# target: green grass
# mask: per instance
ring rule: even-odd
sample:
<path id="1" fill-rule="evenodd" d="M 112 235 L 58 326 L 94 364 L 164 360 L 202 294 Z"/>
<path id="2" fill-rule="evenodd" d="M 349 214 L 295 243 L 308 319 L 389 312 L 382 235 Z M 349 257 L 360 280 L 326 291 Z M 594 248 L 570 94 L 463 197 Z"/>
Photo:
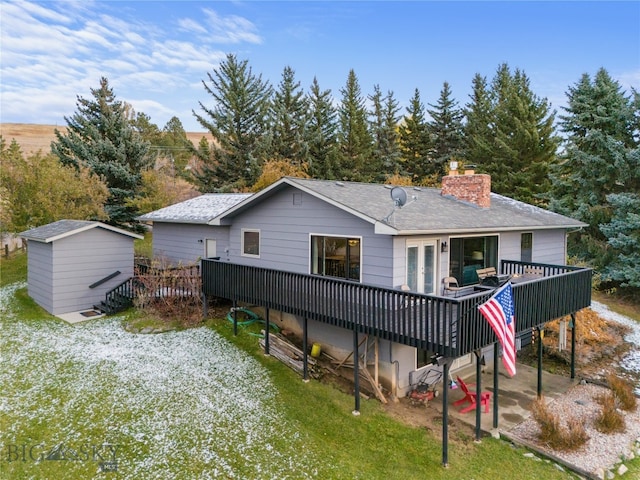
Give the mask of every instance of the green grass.
<path id="1" fill-rule="evenodd" d="M 148 231 L 144 234 L 144 239 L 134 239 L 134 251 L 136 256 L 140 256 L 148 258 L 153 258 L 152 239 L 152 233 Z"/>
<path id="2" fill-rule="evenodd" d="M 342 478 L 346 479 L 365 478 L 396 479 L 419 478 L 439 479 L 526 478 L 546 479 L 575 478 L 560 472 L 548 462 L 538 462 L 523 456 L 526 450 L 514 447 L 505 441 L 487 438 L 478 443 L 450 429 L 449 464 L 446 469 L 442 464 L 442 444 L 439 438 L 423 429 L 411 427 L 394 420 L 384 412 L 384 407 L 375 399 L 361 401 L 361 416 L 353 416 L 354 397 L 318 381 L 303 382 L 300 376 L 273 358 L 264 356 L 255 339 L 242 330 L 237 337 L 233 337 L 232 326 L 223 321 L 214 323 L 213 327 L 227 339 L 252 355 L 268 368 L 278 389 L 278 401 L 286 410 L 287 416 L 309 440 L 309 447 L 321 457 L 330 459 L 338 471 L 317 478 Z"/>
<path id="3" fill-rule="evenodd" d="M 0 256 L 0 287 L 12 284 L 17 282 L 26 281 L 27 277 L 27 255 L 25 251 L 17 251 L 12 253 L 8 259 L 4 256 Z"/>

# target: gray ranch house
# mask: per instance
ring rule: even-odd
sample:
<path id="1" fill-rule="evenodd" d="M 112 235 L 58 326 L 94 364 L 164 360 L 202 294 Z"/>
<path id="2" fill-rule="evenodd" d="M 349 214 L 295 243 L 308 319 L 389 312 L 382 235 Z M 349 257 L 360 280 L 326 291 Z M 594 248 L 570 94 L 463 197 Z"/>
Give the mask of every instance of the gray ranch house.
<path id="1" fill-rule="evenodd" d="M 184 228 L 184 220 L 163 219 L 158 249 L 171 258 L 184 258 L 184 244 L 216 236 L 218 263 L 288 272 L 422 295 L 411 301 L 430 302 L 432 297 L 465 297 L 482 288 L 483 272 L 504 273 L 503 261 L 522 262 L 527 265 L 564 265 L 566 261 L 566 240 L 569 233 L 586 225 L 576 220 L 490 192 L 490 176 L 472 173 L 459 175 L 455 172 L 443 178 L 441 189 L 420 187 L 394 188 L 387 185 L 305 179 L 285 177 L 265 189 L 226 208 L 192 231 Z M 300 332 L 337 358 L 343 358 L 354 350 L 351 326 L 356 325 L 360 332 L 382 332 L 374 337 L 376 379 L 394 395 L 403 396 L 426 370 L 433 367 L 434 350 L 415 333 L 401 334 L 398 325 L 378 328 L 361 326 L 368 320 L 346 321 L 331 314 L 318 321 L 322 314 L 299 315 L 293 306 L 288 313 L 277 309 L 278 302 L 253 300 L 253 306 L 270 308 L 270 319 L 281 327 Z M 474 355 L 458 344 L 454 350 L 464 353 L 453 361 L 452 370 L 465 368 L 474 364 Z M 208 292 L 215 294 L 231 287 L 222 284 Z M 154 220 L 154 251 L 156 247 L 157 220 Z M 448 307 L 457 316 L 458 303 Z M 152 220 L 157 211 L 141 218 Z M 527 275 L 536 275 L 535 268 L 527 270 Z M 460 337 L 453 331 L 445 334 L 455 336 L 460 343 Z"/>
<path id="2" fill-rule="evenodd" d="M 134 239 L 142 239 L 140 235 L 96 221 L 70 220 L 61 220 L 20 233 L 20 236 L 28 241 L 28 293 L 40 306 L 53 315 L 58 315 L 91 309 L 105 299 L 105 294 L 123 281 L 134 275 Z"/>

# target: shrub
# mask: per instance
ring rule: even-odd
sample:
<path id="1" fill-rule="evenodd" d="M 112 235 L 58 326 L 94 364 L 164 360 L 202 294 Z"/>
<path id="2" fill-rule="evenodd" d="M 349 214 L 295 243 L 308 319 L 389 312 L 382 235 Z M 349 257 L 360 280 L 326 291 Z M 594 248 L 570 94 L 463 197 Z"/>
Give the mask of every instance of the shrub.
<path id="1" fill-rule="evenodd" d="M 180 265 L 176 267 L 167 266 L 167 262 L 160 260 L 154 260 L 146 272 L 137 277 L 139 283 L 138 292 L 134 304 L 136 308 L 166 320 L 178 320 L 183 327 L 193 326 L 201 322 L 202 318 L 201 310 L 202 306 L 200 297 L 201 287 L 201 279 L 197 266 L 184 266 Z"/>
<path id="2" fill-rule="evenodd" d="M 550 412 L 543 397 L 540 397 L 532 403 L 532 414 L 540 429 L 539 439 L 550 447 L 555 450 L 568 451 L 575 450 L 586 443 L 589 439 L 583 424 L 578 420 L 574 418 L 567 419 L 566 426 L 562 426 L 557 415 Z"/>
<path id="3" fill-rule="evenodd" d="M 617 402 L 617 406 L 623 410 L 631 412 L 635 411 L 637 407 L 637 403 L 632 384 L 629 382 L 613 374 L 609 374 L 607 378 L 607 382 Z"/>
<path id="4" fill-rule="evenodd" d="M 597 430 L 603 433 L 619 433 L 624 432 L 626 428 L 623 416 L 622 415 L 617 408 L 616 396 L 613 391 L 599 396 L 596 400 L 602 406 L 602 410 L 595 421 L 595 426 Z"/>

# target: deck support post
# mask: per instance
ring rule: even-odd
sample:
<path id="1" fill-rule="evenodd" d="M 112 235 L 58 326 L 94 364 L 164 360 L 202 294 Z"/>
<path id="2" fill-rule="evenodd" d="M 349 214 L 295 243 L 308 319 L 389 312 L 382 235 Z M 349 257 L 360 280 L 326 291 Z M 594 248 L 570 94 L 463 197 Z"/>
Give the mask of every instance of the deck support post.
<path id="1" fill-rule="evenodd" d="M 494 385 L 493 400 L 493 427 L 494 429 L 498 428 L 499 415 L 498 406 L 499 379 L 499 359 L 498 357 L 499 353 L 498 342 L 495 342 L 493 346 L 494 365 L 493 370 L 493 381 Z"/>
<path id="2" fill-rule="evenodd" d="M 237 314 L 237 302 L 235 299 L 233 302 L 233 316 L 232 314 L 233 320 L 233 332 L 234 336 L 237 336 L 238 331 Z"/>
<path id="3" fill-rule="evenodd" d="M 537 351 L 538 355 L 537 362 L 537 396 L 539 399 L 542 395 L 542 366 L 543 344 L 543 328 L 539 326 L 536 327 L 537 333 L 538 345 Z"/>
<path id="4" fill-rule="evenodd" d="M 308 354 L 307 350 L 308 350 L 307 346 L 308 340 L 308 318 L 304 315 L 303 324 L 303 379 L 305 382 L 308 381 Z"/>
<path id="5" fill-rule="evenodd" d="M 356 416 L 360 414 L 360 400 L 359 377 L 359 371 L 358 332 L 354 323 L 353 337 L 353 341 L 354 377 L 354 387 L 355 407 L 352 413 Z"/>
<path id="6" fill-rule="evenodd" d="M 445 380 L 443 390 L 443 408 L 442 443 L 442 463 L 443 467 L 448 467 L 448 405 L 449 407 L 448 394 L 449 386 Z M 446 361 L 443 366 L 443 378 L 447 379 L 450 378 L 450 362 Z"/>
<path id="7" fill-rule="evenodd" d="M 570 371 L 571 373 L 570 377 L 573 381 L 575 378 L 575 352 L 576 344 L 575 346 L 576 338 L 576 314 L 572 312 L 571 317 L 571 324 L 570 322 L 571 330 L 571 369 Z"/>
<path id="8" fill-rule="evenodd" d="M 480 401 L 482 394 L 482 390 L 481 380 L 482 376 L 481 367 L 482 369 L 481 360 L 481 355 L 482 353 L 480 349 L 474 351 L 476 358 L 476 407 L 475 412 L 476 416 L 475 437 L 476 442 L 480 441 L 481 437 L 482 402 Z"/>
<path id="9" fill-rule="evenodd" d="M 269 355 L 270 353 L 269 339 L 270 325 L 270 309 L 267 307 L 265 310 L 265 344 L 264 351 L 265 355 Z"/>

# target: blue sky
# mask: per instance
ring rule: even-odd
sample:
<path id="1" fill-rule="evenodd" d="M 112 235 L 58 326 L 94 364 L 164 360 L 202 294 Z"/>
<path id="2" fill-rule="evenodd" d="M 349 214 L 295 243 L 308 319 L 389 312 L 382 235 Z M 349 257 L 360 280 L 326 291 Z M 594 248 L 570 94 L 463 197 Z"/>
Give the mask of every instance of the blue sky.
<path id="1" fill-rule="evenodd" d="M 202 131 L 191 110 L 200 112 L 199 101 L 210 107 L 213 101 L 201 84 L 229 52 L 248 62 L 254 72 L 277 87 L 285 65 L 293 68 L 303 89 L 307 91 L 315 75 L 322 89 L 330 89 L 336 103 L 351 68 L 356 72 L 363 95 L 371 94 L 376 83 L 385 92 L 391 90 L 404 111 L 417 87 L 424 105 L 436 103 L 444 82 L 450 82 L 454 98 L 462 105 L 468 103 L 472 79 L 477 72 L 491 81 L 500 63 L 525 71 L 535 94 L 548 100 L 557 111 L 566 103 L 566 91 L 586 73 L 592 76 L 603 66 L 630 94 L 630 87 L 640 88 L 640 1 L 615 2 L 484 2 L 480 1 L 344 2 L 194 1 L 172 2 L 80 1 L 16 2 L 0 0 L 0 121 L 65 125 L 64 117 L 75 113 L 77 96 L 91 98 L 89 89 L 98 87 L 101 75 L 107 77 L 117 97 L 132 104 L 136 112 L 144 112 L 161 128 L 175 114 L 188 131 Z"/>

